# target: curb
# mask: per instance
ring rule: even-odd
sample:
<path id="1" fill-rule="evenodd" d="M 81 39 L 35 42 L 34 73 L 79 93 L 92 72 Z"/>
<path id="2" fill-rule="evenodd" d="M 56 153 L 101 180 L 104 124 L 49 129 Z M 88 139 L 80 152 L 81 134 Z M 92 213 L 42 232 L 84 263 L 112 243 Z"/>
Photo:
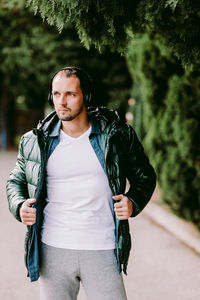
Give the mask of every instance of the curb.
<path id="1" fill-rule="evenodd" d="M 144 215 L 150 219 L 155 223 L 160 226 L 173 235 L 183 243 L 189 247 L 193 250 L 199 255 L 200 255 L 200 234 L 193 224 L 184 220 L 181 219 L 173 214 L 167 209 L 166 208 L 154 203 L 149 203 L 145 208 L 142 213 Z"/>

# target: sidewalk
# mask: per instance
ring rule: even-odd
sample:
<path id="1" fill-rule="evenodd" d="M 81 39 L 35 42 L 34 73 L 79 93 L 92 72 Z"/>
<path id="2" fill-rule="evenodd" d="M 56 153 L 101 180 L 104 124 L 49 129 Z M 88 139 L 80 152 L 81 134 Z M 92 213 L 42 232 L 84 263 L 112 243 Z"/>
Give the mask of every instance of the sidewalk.
<path id="1" fill-rule="evenodd" d="M 145 209 L 144 208 L 143 214 L 150 219 L 155 223 L 160 226 L 173 235 L 182 242 L 193 250 L 198 254 L 200 255 L 200 233 L 197 229 L 192 222 L 188 222 L 178 217 L 171 212 L 167 206 L 161 205 L 158 204 L 158 200 L 160 196 L 158 190 L 156 190 L 153 195 L 152 199 Z"/>

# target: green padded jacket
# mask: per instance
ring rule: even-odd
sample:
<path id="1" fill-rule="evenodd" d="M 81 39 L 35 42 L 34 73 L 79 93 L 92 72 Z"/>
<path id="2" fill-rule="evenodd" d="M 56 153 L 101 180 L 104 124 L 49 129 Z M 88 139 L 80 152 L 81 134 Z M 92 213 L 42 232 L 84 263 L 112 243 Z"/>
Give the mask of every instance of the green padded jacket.
<path id="1" fill-rule="evenodd" d="M 124 122 L 122 122 L 116 112 L 103 107 L 89 107 L 88 114 L 92 124 L 92 130 L 89 139 L 98 158 L 102 162 L 102 158 L 99 153 L 103 153 L 103 167 L 107 175 L 110 187 L 112 191 L 113 195 L 125 194 L 133 203 L 133 212 L 132 217 L 138 215 L 146 205 L 150 199 L 154 190 L 156 181 L 156 175 L 133 128 Z M 27 231 L 25 239 L 25 261 L 31 281 L 37 280 L 39 276 L 40 236 L 40 231 L 43 218 L 43 210 L 46 204 L 46 186 L 45 182 L 46 166 L 48 158 L 59 142 L 58 134 L 54 135 L 55 129 L 59 123 L 56 113 L 53 112 L 38 124 L 37 128 L 23 135 L 20 142 L 18 155 L 16 165 L 11 173 L 7 183 L 7 195 L 9 206 L 11 212 L 17 220 L 21 221 L 19 211 L 24 201 L 28 198 L 36 198 L 36 203 L 33 205 L 37 210 L 36 223 L 32 226 L 27 226 Z M 127 264 L 131 247 L 131 240 L 128 220 L 119 221 L 115 216 L 116 232 L 116 256 L 118 263 L 119 273 L 122 269 L 126 275 Z M 129 187 L 127 194 L 125 192 L 128 179 Z"/>

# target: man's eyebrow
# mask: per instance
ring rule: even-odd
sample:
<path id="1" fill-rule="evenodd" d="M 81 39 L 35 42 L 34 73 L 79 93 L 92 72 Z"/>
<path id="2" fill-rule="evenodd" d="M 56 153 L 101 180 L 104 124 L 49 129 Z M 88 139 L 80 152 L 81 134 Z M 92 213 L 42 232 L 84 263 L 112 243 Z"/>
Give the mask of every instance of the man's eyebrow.
<path id="1" fill-rule="evenodd" d="M 76 91 L 70 90 L 66 90 L 65 93 L 79 93 Z M 56 90 L 52 90 L 52 93 L 59 92 L 60 94 L 60 91 Z"/>

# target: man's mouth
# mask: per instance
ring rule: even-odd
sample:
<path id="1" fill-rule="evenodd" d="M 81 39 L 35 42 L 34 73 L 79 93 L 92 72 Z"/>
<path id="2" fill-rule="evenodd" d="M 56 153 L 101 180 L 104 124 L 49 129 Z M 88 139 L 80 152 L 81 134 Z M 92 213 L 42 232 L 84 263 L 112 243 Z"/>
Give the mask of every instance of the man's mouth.
<path id="1" fill-rule="evenodd" d="M 59 109 L 59 112 L 65 112 L 70 111 L 70 109 Z"/>

